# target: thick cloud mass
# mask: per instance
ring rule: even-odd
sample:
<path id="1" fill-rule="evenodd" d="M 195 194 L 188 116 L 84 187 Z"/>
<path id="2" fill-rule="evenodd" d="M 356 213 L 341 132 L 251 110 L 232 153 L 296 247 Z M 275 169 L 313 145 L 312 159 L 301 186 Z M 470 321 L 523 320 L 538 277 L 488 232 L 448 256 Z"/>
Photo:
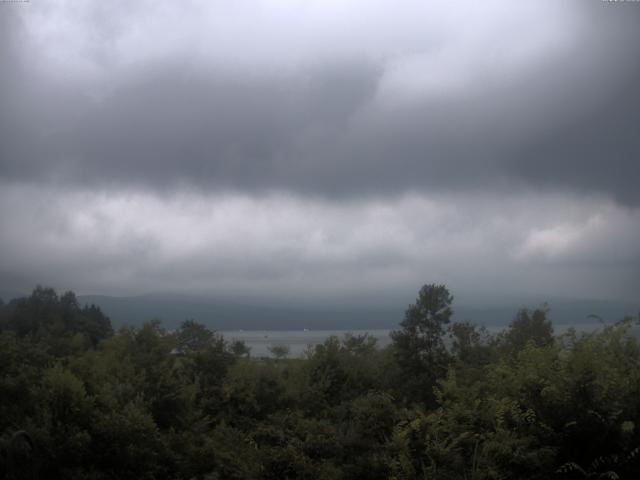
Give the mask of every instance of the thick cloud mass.
<path id="1" fill-rule="evenodd" d="M 19 70 L 11 88 L 3 88 L 11 100 L 4 141 L 3 175 L 10 178 L 34 178 L 96 183 L 128 182 L 160 189 L 182 181 L 202 188 L 283 189 L 320 194 L 398 193 L 409 189 L 492 188 L 503 181 L 542 184 L 601 191 L 632 205 L 640 200 L 631 179 L 638 177 L 640 95 L 636 86 L 640 70 L 639 9 L 609 6 L 596 2 L 565 3 L 535 2 L 535 6 L 515 6 L 513 2 L 459 3 L 453 8 L 439 2 L 410 4 L 400 13 L 384 2 L 311 3 L 304 7 L 286 2 L 268 2 L 231 7 L 210 3 L 135 9 L 124 3 L 113 6 L 36 3 L 21 10 L 10 44 L 15 46 L 3 71 Z"/>
<path id="2" fill-rule="evenodd" d="M 162 197 L 148 194 L 79 191 L 64 194 L 48 189 L 15 185 L 0 196 L 2 218 L 13 218 L 12 227 L 1 232 L 5 272 L 21 272 L 27 279 L 37 277 L 46 282 L 59 283 L 60 279 L 80 283 L 85 291 L 106 290 L 122 294 L 164 291 L 207 293 L 317 297 L 375 292 L 384 296 L 413 291 L 422 281 L 442 281 L 466 292 L 492 295 L 531 292 L 551 295 L 635 298 L 640 256 L 640 212 L 621 208 L 598 197 L 573 198 L 555 194 L 542 199 L 525 193 L 504 206 L 504 197 L 490 196 L 446 195 L 430 197 L 411 195 L 389 200 L 330 203 L 279 194 L 256 198 L 243 195 L 206 195 L 186 193 Z M 607 281 L 597 275 L 606 269 Z"/>
<path id="3" fill-rule="evenodd" d="M 7 287 L 41 281 L 97 292 L 116 292 L 188 289 L 201 291 L 242 289 L 288 291 L 415 289 L 423 281 L 449 281 L 472 291 L 490 277 L 493 287 L 552 291 L 562 286 L 564 295 L 637 298 L 639 253 L 635 244 L 640 196 L 640 92 L 640 4 L 591 1 L 411 1 L 400 4 L 381 0 L 328 1 L 42 2 L 0 5 L 0 183 L 4 224 L 0 247 L 0 282 Z"/>

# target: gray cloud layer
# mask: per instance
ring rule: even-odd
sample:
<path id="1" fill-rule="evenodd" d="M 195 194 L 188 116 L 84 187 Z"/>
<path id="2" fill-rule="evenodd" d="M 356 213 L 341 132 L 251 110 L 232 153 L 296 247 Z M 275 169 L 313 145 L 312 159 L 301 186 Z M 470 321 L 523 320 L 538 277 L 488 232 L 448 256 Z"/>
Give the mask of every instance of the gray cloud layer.
<path id="1" fill-rule="evenodd" d="M 408 190 L 489 189 L 527 185 L 605 192 L 625 204 L 637 205 L 640 197 L 634 181 L 639 177 L 640 54 L 639 33 L 640 9 L 595 2 L 567 2 L 562 9 L 547 1 L 532 10 L 502 2 L 489 2 L 477 22 L 462 17 L 472 4 L 458 5 L 461 18 L 447 23 L 446 9 L 437 1 L 415 12 L 426 24 L 403 25 L 409 14 L 398 14 L 406 37 L 374 43 L 377 14 L 389 5 L 373 2 L 372 26 L 356 25 L 351 39 L 337 18 L 355 22 L 356 15 L 330 2 L 299 21 L 309 29 L 312 15 L 327 15 L 327 26 L 315 26 L 316 42 L 304 37 L 284 13 L 264 7 L 262 21 L 231 26 L 242 18 L 236 7 L 212 7 L 213 13 L 222 17 L 211 26 L 230 31 L 203 38 L 208 20 L 197 17 L 201 4 L 184 4 L 184 22 L 176 25 L 167 14 L 131 10 L 123 4 L 109 9 L 96 5 L 80 15 L 70 6 L 23 12 L 5 33 L 2 72 L 10 72 L 3 80 L 2 160 L 0 170 L 4 179 L 41 180 L 86 184 L 127 183 L 162 189 L 185 183 L 205 189 L 228 188 L 250 191 L 281 189 L 325 195 L 401 193 Z M 184 34 L 194 45 L 169 49 L 153 29 L 156 21 L 170 39 Z M 134 34 L 136 28 L 148 27 L 150 35 Z M 446 24 L 438 29 L 431 13 Z M 258 32 L 244 31 L 243 27 L 262 28 Z M 233 42 L 220 47 L 215 39 Z"/>
<path id="2" fill-rule="evenodd" d="M 479 2 L 409 1 L 399 4 L 385 0 L 323 1 L 53 2 L 0 5 L 0 207 L 7 228 L 0 233 L 0 289 L 45 282 L 95 293 L 170 291 L 330 294 L 411 290 L 426 281 L 443 281 L 463 289 L 636 299 L 640 280 L 639 220 L 640 136 L 640 4 L 593 1 Z"/>
<path id="3" fill-rule="evenodd" d="M 0 216 L 12 219 L 11 226 L 0 233 L 3 256 L 0 289 L 18 285 L 27 289 L 33 279 L 83 291 L 125 294 L 167 291 L 304 298 L 375 294 L 378 298 L 401 293 L 409 296 L 422 282 L 446 282 L 457 292 L 487 296 L 524 294 L 636 299 L 640 268 L 640 211 L 624 209 L 599 197 L 524 194 L 517 197 L 465 195 L 424 196 L 411 194 L 394 200 L 327 202 L 280 194 L 261 197 L 183 193 L 161 197 L 145 193 L 118 194 L 83 191 L 61 193 L 55 189 L 17 185 L 0 193 Z"/>

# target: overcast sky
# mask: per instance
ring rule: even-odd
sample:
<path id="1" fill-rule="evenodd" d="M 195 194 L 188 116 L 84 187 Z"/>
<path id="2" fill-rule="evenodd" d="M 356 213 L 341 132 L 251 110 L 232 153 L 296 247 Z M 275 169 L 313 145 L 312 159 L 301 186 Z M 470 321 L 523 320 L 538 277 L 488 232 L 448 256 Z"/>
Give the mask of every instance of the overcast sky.
<path id="1" fill-rule="evenodd" d="M 455 295 L 492 299 L 517 294 L 640 301 L 640 3 L 592 0 L 478 1 L 284 0 L 184 1 L 36 1 L 0 4 L 0 287 L 6 291 L 30 290 L 37 282 L 78 292 L 123 295 L 162 292 L 330 301 L 342 297 L 378 299 L 398 295 L 413 297 L 422 283 L 446 283 Z"/>

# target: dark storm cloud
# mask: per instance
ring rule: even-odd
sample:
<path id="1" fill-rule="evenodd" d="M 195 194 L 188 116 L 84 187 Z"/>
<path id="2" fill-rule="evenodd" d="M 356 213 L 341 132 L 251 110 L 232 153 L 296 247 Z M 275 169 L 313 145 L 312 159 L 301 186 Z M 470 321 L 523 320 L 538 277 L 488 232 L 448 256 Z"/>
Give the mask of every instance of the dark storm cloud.
<path id="1" fill-rule="evenodd" d="M 205 188 L 228 188 L 248 191 L 279 190 L 326 195 L 382 194 L 416 190 L 483 190 L 505 186 L 543 186 L 604 192 L 629 205 L 640 203 L 640 191 L 632 185 L 638 177 L 640 95 L 636 84 L 640 77 L 639 8 L 618 8 L 595 1 L 575 5 L 574 44 L 557 52 L 552 41 L 541 59 L 524 52 L 520 66 L 495 64 L 497 70 L 450 77 L 446 67 L 435 66 L 430 56 L 443 45 L 420 46 L 426 65 L 416 67 L 427 83 L 439 74 L 443 86 L 425 90 L 418 82 L 418 93 L 404 94 L 401 82 L 411 81 L 413 56 L 399 57 L 399 71 L 393 59 L 343 54 L 306 59 L 293 68 L 245 70 L 189 57 L 148 59 L 107 75 L 108 81 L 77 75 L 73 68 L 49 76 L 34 65 L 23 67 L 30 54 L 35 61 L 42 52 L 29 43 L 17 20 L 7 16 L 2 20 L 14 26 L 4 47 L 2 71 L 15 72 L 3 80 L 3 100 L 8 106 L 2 116 L 2 156 L 0 174 L 7 180 L 47 180 L 61 183 L 139 185 L 161 190 L 185 184 Z M 481 57 L 479 71 L 494 64 Z M 96 56 L 110 61 L 101 48 Z M 112 27 L 101 36 L 115 35 Z M 496 38 L 496 42 L 510 42 L 510 38 Z M 20 34 L 26 51 L 21 53 Z"/>
<path id="2" fill-rule="evenodd" d="M 39 106 L 57 114 L 44 121 L 39 108 L 18 112 L 17 118 L 30 116 L 32 123 L 50 131 L 39 135 L 36 128 L 12 133 L 4 165 L 4 175 L 25 179 L 52 176 L 58 179 L 93 183 L 99 181 L 132 182 L 164 187 L 182 180 L 202 186 L 222 186 L 244 188 L 294 187 L 302 183 L 309 170 L 329 168 L 321 144 L 335 141 L 351 115 L 373 94 L 376 75 L 373 67 L 365 63 L 325 65 L 320 69 L 305 72 L 305 78 L 237 78 L 225 73 L 202 73 L 193 67 L 171 62 L 147 68 L 134 80 L 121 87 L 104 101 L 94 103 L 68 91 L 56 92 L 56 98 L 43 98 Z M 35 95 L 49 95 L 50 92 L 31 92 Z M 314 144 L 311 152 L 305 142 Z M 326 165 L 314 167 L 315 162 Z"/>
<path id="3" fill-rule="evenodd" d="M 536 135 L 522 141 L 514 153 L 512 162 L 505 162 L 505 166 L 511 174 L 538 185 L 554 188 L 574 187 L 584 191 L 607 192 L 623 204 L 637 206 L 640 201 L 640 191 L 637 187 L 637 180 L 640 176 L 640 35 L 640 8 L 612 8 L 610 3 L 600 2 L 587 11 L 592 34 L 586 39 L 579 55 L 570 59 L 563 69 L 548 72 L 561 78 L 565 87 L 561 90 L 556 89 L 557 107 L 549 112 L 564 110 L 576 112 L 565 121 L 558 121 L 550 114 L 546 126 Z"/>
<path id="4" fill-rule="evenodd" d="M 512 173 L 540 185 L 546 185 L 552 188 L 575 187 L 583 190 L 608 192 L 621 203 L 636 206 L 640 203 L 640 190 L 637 183 L 640 178 L 640 96 L 637 81 L 640 77 L 636 75 L 633 79 L 617 87 L 608 104 L 576 120 L 574 124 L 559 126 L 522 145 L 518 161 L 506 165 Z"/>
<path id="5" fill-rule="evenodd" d="M 260 0 L 245 2 L 57 2 L 41 1 L 0 5 L 0 213 L 7 228 L 0 229 L 0 289 L 15 290 L 46 283 L 87 293 L 128 294 L 163 291 L 290 297 L 383 296 L 391 291 L 408 292 L 424 282 L 444 282 L 456 291 L 558 295 L 637 299 L 640 268 L 638 162 L 639 155 L 640 3 L 538 0 L 534 2 L 406 0 L 402 8 L 387 0 Z"/>

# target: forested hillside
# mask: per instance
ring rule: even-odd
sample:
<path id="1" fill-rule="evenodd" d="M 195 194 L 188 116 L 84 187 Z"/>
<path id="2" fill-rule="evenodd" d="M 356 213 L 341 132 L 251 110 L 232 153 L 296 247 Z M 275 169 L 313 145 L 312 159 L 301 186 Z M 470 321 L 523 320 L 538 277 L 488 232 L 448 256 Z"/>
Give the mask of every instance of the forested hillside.
<path id="1" fill-rule="evenodd" d="M 640 344 L 633 331 L 640 319 L 632 316 L 588 334 L 575 331 L 557 337 L 544 307 L 514 312 L 514 319 L 504 331 L 494 335 L 471 323 L 451 323 L 454 299 L 443 285 L 425 285 L 393 334 L 391 346 L 380 350 L 371 336 L 333 337 L 309 350 L 304 359 L 253 358 L 243 343 L 233 343 L 191 319 L 171 332 L 156 321 L 113 331 L 108 316 L 97 307 L 80 305 L 75 295 L 39 287 L 28 297 L 0 305 L 0 478 L 97 479 L 456 479 L 638 478 L 640 471 Z"/>

